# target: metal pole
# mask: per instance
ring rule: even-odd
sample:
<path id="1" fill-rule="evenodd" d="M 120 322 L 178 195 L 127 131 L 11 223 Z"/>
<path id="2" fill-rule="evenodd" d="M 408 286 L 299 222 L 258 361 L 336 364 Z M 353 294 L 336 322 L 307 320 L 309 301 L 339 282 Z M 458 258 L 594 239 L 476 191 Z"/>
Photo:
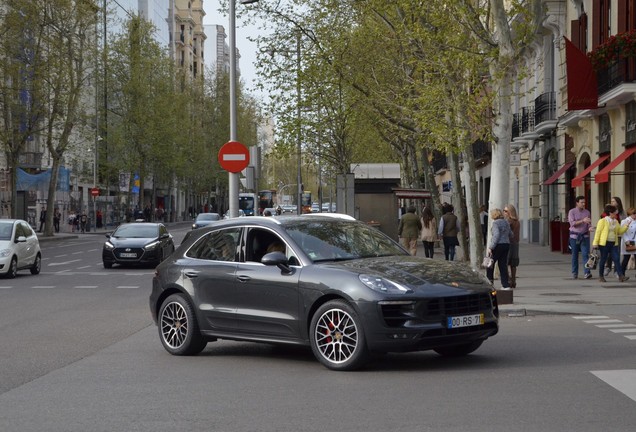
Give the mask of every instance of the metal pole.
<path id="1" fill-rule="evenodd" d="M 236 11 L 235 0 L 229 0 L 229 38 L 230 60 L 230 141 L 237 141 L 237 111 L 236 80 L 236 54 L 235 25 Z M 229 173 L 229 214 L 231 218 L 238 217 L 239 178 L 237 173 Z"/>
<path id="2" fill-rule="evenodd" d="M 299 31 L 296 33 L 297 39 L 296 59 L 297 67 L 297 160 L 298 158 L 297 167 L 297 189 L 298 193 L 297 200 L 297 213 L 298 215 L 302 214 L 302 175 L 301 170 L 302 166 L 301 155 L 301 144 L 302 140 L 301 125 L 301 90 L 300 73 L 301 61 L 300 57 L 301 53 L 301 35 Z"/>

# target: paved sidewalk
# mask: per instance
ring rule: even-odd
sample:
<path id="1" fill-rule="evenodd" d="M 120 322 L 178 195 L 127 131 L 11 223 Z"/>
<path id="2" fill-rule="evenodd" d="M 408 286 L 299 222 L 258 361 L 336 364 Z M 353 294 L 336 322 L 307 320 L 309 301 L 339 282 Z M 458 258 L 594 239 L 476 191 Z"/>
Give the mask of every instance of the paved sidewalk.
<path id="1" fill-rule="evenodd" d="M 539 313 L 556 314 L 581 314 L 604 315 L 612 313 L 631 314 L 636 315 L 636 270 L 627 270 L 628 281 L 620 283 L 613 273 L 606 278 L 607 283 L 598 282 L 598 270 L 593 271 L 593 279 L 583 279 L 583 262 L 579 266 L 580 270 L 579 279 L 571 279 L 571 255 L 550 251 L 550 247 L 526 243 L 520 243 L 520 264 L 517 274 L 517 288 L 513 290 L 513 303 L 500 306 L 502 313 L 508 315 L 530 315 Z M 76 233 L 59 233 L 52 237 L 40 237 L 40 241 L 60 240 L 94 234 L 102 235 L 113 230 L 103 228 L 86 234 Z M 188 226 L 191 221 L 166 223 L 167 227 Z M 434 259 L 444 260 L 443 249 L 438 247 L 435 251 Z M 422 243 L 418 241 L 418 256 L 424 256 Z M 495 287 L 500 288 L 500 282 L 495 279 Z M 458 248 L 458 256 L 462 257 L 462 251 Z"/>
<path id="2" fill-rule="evenodd" d="M 613 273 L 606 277 L 607 283 L 598 282 L 599 271 L 594 269 L 592 279 L 583 279 L 583 262 L 579 264 L 579 279 L 571 279 L 571 255 L 550 251 L 550 247 L 526 243 L 520 243 L 520 265 L 517 271 L 517 288 L 513 290 L 513 304 L 501 305 L 500 309 L 504 314 L 519 315 L 542 313 L 558 313 L 602 315 L 614 313 L 636 314 L 636 270 L 627 270 L 626 275 L 630 277 L 628 281 L 620 283 Z M 434 259 L 444 259 L 443 249 L 436 248 Z M 423 247 L 419 247 L 418 254 L 424 255 Z M 500 288 L 500 282 L 495 279 L 495 287 Z"/>

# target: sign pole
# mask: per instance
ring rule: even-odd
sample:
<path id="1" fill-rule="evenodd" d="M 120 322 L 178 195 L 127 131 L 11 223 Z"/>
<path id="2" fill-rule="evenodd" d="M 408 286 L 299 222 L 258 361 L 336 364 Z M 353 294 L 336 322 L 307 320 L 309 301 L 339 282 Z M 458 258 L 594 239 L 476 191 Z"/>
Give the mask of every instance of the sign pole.
<path id="1" fill-rule="evenodd" d="M 230 80 L 230 141 L 237 141 L 237 109 L 236 80 L 236 27 L 235 23 L 236 13 L 236 9 L 235 0 L 229 0 L 229 35 L 230 67 L 230 72 L 229 76 Z M 239 177 L 238 173 L 229 172 L 229 214 L 231 218 L 238 217 Z"/>

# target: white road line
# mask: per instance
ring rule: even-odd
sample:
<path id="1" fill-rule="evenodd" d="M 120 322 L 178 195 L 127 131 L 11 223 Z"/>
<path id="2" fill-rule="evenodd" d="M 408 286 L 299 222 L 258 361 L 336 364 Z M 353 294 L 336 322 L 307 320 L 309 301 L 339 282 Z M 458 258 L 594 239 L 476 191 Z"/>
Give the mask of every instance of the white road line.
<path id="1" fill-rule="evenodd" d="M 602 320 L 598 319 L 600 320 L 586 320 L 583 322 L 590 324 L 598 324 L 617 323 L 622 323 L 622 321 L 621 320 L 613 319 L 606 319 Z"/>
<path id="2" fill-rule="evenodd" d="M 624 394 L 632 400 L 636 401 L 636 370 L 608 370 L 604 371 L 589 371 L 594 375 L 606 383 Z"/>
<path id="3" fill-rule="evenodd" d="M 33 286 L 30 288 L 37 289 L 52 289 L 56 287 L 57 286 Z"/>
<path id="4" fill-rule="evenodd" d="M 57 255 L 52 258 L 59 258 L 68 256 L 68 254 L 63 254 L 61 255 Z"/>
<path id="5" fill-rule="evenodd" d="M 622 323 L 624 324 L 602 324 L 596 325 L 596 327 L 603 328 L 620 328 L 635 327 L 636 329 L 636 324 L 626 324 Z"/>
<path id="6" fill-rule="evenodd" d="M 636 335 L 627 335 L 629 336 L 626 336 L 624 337 L 630 340 L 636 340 Z"/>
<path id="7" fill-rule="evenodd" d="M 629 333 L 636 332 L 636 328 L 623 328 L 621 329 L 609 329 L 611 332 L 616 333 Z"/>
<path id="8" fill-rule="evenodd" d="M 12 286 L 0 286 L 0 289 L 11 289 L 14 287 Z"/>
<path id="9" fill-rule="evenodd" d="M 72 288 L 76 289 L 94 289 L 98 287 L 99 286 L 76 286 Z"/>
<path id="10" fill-rule="evenodd" d="M 606 316 L 591 316 L 587 315 L 589 316 L 573 316 L 573 318 L 578 320 L 597 319 L 606 319 L 610 317 Z"/>
<path id="11" fill-rule="evenodd" d="M 140 287 L 138 286 L 118 286 L 115 288 L 120 289 L 136 289 Z"/>
<path id="12" fill-rule="evenodd" d="M 79 251 L 77 252 L 73 252 L 72 255 L 82 254 L 86 253 L 83 251 Z"/>
<path id="13" fill-rule="evenodd" d="M 81 266 L 83 267 L 79 267 L 75 270 L 87 269 L 85 268 L 90 268 L 93 266 Z"/>
<path id="14" fill-rule="evenodd" d="M 48 266 L 55 266 L 66 265 L 72 263 L 82 261 L 79 259 L 75 260 L 67 261 L 64 262 L 54 263 L 49 263 Z"/>

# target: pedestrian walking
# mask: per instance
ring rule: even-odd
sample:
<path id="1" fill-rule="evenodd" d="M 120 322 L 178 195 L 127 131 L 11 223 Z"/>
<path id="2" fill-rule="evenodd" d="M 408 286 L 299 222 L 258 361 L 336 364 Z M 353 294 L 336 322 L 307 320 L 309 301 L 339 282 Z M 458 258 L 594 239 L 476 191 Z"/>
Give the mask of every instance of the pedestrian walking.
<path id="1" fill-rule="evenodd" d="M 435 219 L 434 215 L 432 211 L 429 207 L 424 207 L 422 216 L 421 220 L 422 228 L 421 235 L 421 239 L 423 242 L 425 257 L 429 258 L 433 258 L 434 252 L 434 245 L 437 238 L 437 223 Z"/>
<path id="2" fill-rule="evenodd" d="M 501 209 L 496 208 L 490 211 L 490 216 L 493 221 L 491 227 L 491 236 L 487 251 L 487 255 L 493 259 L 494 263 L 486 269 L 486 276 L 494 286 L 494 269 L 496 263 L 499 270 L 501 286 L 503 290 L 510 290 L 508 270 L 508 255 L 510 247 L 510 242 L 513 235 L 509 224 L 505 219 Z"/>
<path id="3" fill-rule="evenodd" d="M 443 207 L 443 214 L 440 220 L 438 231 L 439 238 L 443 239 L 445 259 L 447 260 L 454 261 L 455 253 L 455 249 L 459 244 L 458 239 L 458 235 L 460 231 L 460 222 L 456 215 L 454 215 L 454 207 L 450 204 L 445 204 Z"/>
<path id="4" fill-rule="evenodd" d="M 487 242 L 488 220 L 488 214 L 486 208 L 487 207 L 483 205 L 480 207 L 480 211 L 479 215 L 482 235 L 483 237 L 483 245 L 486 246 Z"/>
<path id="5" fill-rule="evenodd" d="M 417 251 L 417 241 L 420 236 L 420 232 L 422 228 L 422 224 L 419 217 L 415 214 L 417 209 L 413 206 L 410 206 L 400 220 L 398 228 L 398 234 L 402 241 L 402 245 L 409 251 L 411 255 L 415 256 Z"/>
<path id="6" fill-rule="evenodd" d="M 609 256 L 613 262 L 620 281 L 623 282 L 630 279 L 624 275 L 621 267 L 619 250 L 617 240 L 619 235 L 627 231 L 630 226 L 634 224 L 635 220 L 630 218 L 629 224 L 622 225 L 617 221 L 618 209 L 614 206 L 610 204 L 605 206 L 605 213 L 607 216 L 600 218 L 596 226 L 593 244 L 594 249 L 600 249 L 601 253 L 599 267 L 599 282 L 606 282 L 604 275 L 605 264 Z"/>
<path id="7" fill-rule="evenodd" d="M 623 274 L 626 274 L 627 267 L 631 258 L 636 255 L 636 223 L 633 223 L 636 218 L 636 208 L 632 207 L 627 210 L 627 217 L 625 217 L 621 223 L 622 226 L 629 226 L 622 236 L 621 247 L 621 252 L 623 256 L 621 266 Z"/>
<path id="8" fill-rule="evenodd" d="M 568 212 L 569 232 L 569 245 L 571 252 L 572 266 L 571 270 L 573 279 L 578 279 L 579 257 L 580 252 L 584 263 L 588 262 L 589 257 L 590 245 L 590 238 L 591 216 L 590 212 L 585 208 L 586 201 L 584 196 L 577 196 L 575 200 L 575 207 Z M 584 276 L 587 280 L 592 277 L 590 269 L 584 268 Z"/>
<path id="9" fill-rule="evenodd" d="M 46 208 L 43 208 L 41 211 L 39 219 L 40 223 L 39 230 L 38 230 L 41 234 L 43 231 L 44 226 L 45 228 L 46 216 L 47 212 Z"/>
<path id="10" fill-rule="evenodd" d="M 61 215 L 59 211 L 60 210 L 56 208 L 54 211 L 54 215 L 53 219 L 54 227 L 55 232 L 58 233 L 60 232 L 60 223 Z"/>
<path id="11" fill-rule="evenodd" d="M 622 200 L 618 197 L 611 197 L 610 204 L 616 207 L 618 212 L 616 219 L 619 223 L 626 218 L 626 215 L 623 207 Z M 612 266 L 613 262 L 609 259 L 606 263 L 605 269 L 604 276 L 608 276 L 612 270 Z M 616 245 L 620 245 L 621 241 L 620 235 L 616 242 Z M 601 217 L 609 216 L 604 212 L 601 215 Z"/>
<path id="12" fill-rule="evenodd" d="M 507 204 L 504 209 L 504 216 L 510 226 L 512 232 L 512 236 L 510 240 L 510 246 L 508 256 L 508 264 L 510 271 L 510 288 L 516 288 L 516 280 L 517 268 L 520 262 L 519 255 L 520 229 L 520 224 L 515 206 L 511 204 Z"/>

